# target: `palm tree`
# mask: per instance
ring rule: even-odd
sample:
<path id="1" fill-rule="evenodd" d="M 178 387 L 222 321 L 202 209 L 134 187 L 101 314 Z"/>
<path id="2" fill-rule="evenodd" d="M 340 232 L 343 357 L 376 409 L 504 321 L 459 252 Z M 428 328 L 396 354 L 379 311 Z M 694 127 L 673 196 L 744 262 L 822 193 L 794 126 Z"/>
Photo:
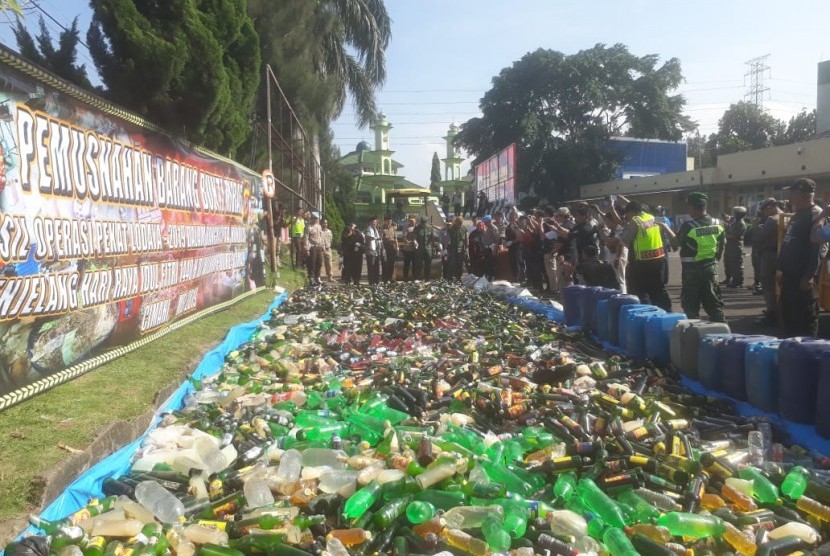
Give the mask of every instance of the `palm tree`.
<path id="1" fill-rule="evenodd" d="M 375 89 L 384 83 L 386 78 L 385 52 L 391 37 L 391 20 L 382 0 L 317 0 L 317 22 L 315 33 L 321 40 L 314 59 L 316 70 L 329 81 L 334 81 L 331 117 L 337 117 L 344 107 L 347 93 L 351 93 L 360 127 L 369 124 L 376 117 Z"/>
<path id="2" fill-rule="evenodd" d="M 322 129 L 342 112 L 347 96 L 351 94 L 360 126 L 370 123 L 376 115 L 375 91 L 386 79 L 385 51 L 390 41 L 391 21 L 382 0 L 248 0 L 249 13 L 254 20 L 260 39 L 263 61 L 271 65 L 288 97 L 303 119 L 314 127 Z"/>

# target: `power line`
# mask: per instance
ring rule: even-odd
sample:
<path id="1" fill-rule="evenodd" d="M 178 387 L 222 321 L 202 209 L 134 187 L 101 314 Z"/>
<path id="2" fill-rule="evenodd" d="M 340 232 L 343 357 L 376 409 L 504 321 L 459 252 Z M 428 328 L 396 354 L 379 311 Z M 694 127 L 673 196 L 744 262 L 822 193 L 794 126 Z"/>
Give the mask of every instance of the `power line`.
<path id="1" fill-rule="evenodd" d="M 64 31 L 69 31 L 69 29 L 62 24 L 48 12 L 38 4 L 36 0 L 31 0 L 32 5 L 60 28 Z M 78 32 L 78 42 L 82 45 L 89 51 L 89 47 L 81 38 Z"/>

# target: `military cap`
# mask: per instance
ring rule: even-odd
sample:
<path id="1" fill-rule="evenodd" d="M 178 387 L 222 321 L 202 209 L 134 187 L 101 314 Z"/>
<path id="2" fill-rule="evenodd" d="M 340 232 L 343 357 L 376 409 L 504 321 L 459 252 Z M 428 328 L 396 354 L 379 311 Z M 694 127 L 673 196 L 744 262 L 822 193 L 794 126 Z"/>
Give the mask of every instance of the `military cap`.
<path id="1" fill-rule="evenodd" d="M 686 200 L 687 203 L 702 203 L 700 202 L 708 203 L 708 197 L 705 193 L 699 192 L 692 192 L 687 195 Z"/>

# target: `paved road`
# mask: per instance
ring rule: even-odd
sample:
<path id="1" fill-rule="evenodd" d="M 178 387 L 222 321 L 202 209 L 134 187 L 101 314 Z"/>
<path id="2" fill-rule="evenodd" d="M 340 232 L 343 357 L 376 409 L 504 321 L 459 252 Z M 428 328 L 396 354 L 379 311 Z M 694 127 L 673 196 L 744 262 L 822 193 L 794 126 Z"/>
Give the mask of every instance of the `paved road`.
<path id="1" fill-rule="evenodd" d="M 732 289 L 722 288 L 722 292 L 726 306 L 725 311 L 727 320 L 731 328 L 735 332 L 746 334 L 761 334 L 777 336 L 781 332 L 775 327 L 757 325 L 754 321 L 760 317 L 764 308 L 763 297 L 754 295 L 751 289 L 746 289 L 753 284 L 753 272 L 750 258 L 749 249 L 745 249 L 745 286 L 741 289 Z M 673 303 L 673 309 L 678 312 L 682 311 L 680 300 L 681 266 L 676 252 L 670 255 L 669 285 L 668 289 Z M 830 313 L 822 316 L 819 335 L 823 337 L 830 337 Z M 332 272 L 334 280 L 339 280 L 340 276 L 338 256 L 335 252 Z M 398 262 L 396 270 L 400 277 L 402 263 Z M 721 264 L 721 279 L 723 279 L 723 270 Z M 363 283 L 366 280 L 364 267 Z M 435 275 L 439 274 L 436 269 Z"/>
<path id="2" fill-rule="evenodd" d="M 753 285 L 753 273 L 750 257 L 749 249 L 745 249 L 744 268 L 744 289 L 733 289 L 721 288 L 725 304 L 725 312 L 728 324 L 733 332 L 745 334 L 762 334 L 774 336 L 781 336 L 781 331 L 777 327 L 757 325 L 754 321 L 761 316 L 764 306 L 763 297 L 754 295 L 747 287 Z M 680 304 L 680 293 L 681 271 L 679 259 L 677 253 L 672 253 L 670 257 L 669 284 L 668 288 L 673 304 L 673 309 L 678 312 L 682 311 Z M 824 313 L 821 318 L 819 330 L 819 337 L 830 337 L 830 313 Z M 721 266 L 721 280 L 724 280 L 722 264 Z M 705 315 L 705 311 L 701 311 L 701 315 Z"/>

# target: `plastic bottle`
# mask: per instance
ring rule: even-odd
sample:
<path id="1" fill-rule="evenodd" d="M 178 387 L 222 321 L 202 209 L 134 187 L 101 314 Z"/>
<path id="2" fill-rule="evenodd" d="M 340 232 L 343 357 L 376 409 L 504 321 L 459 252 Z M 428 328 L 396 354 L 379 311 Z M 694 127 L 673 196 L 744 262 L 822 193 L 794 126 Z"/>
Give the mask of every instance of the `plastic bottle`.
<path id="1" fill-rule="evenodd" d="M 636 515 L 636 520 L 640 522 L 650 522 L 659 518 L 661 514 L 660 510 L 650 504 L 642 498 L 632 491 L 625 491 L 617 496 L 617 500 L 626 504 L 632 507 Z"/>
<path id="2" fill-rule="evenodd" d="M 657 524 L 667 528 L 673 536 L 682 536 L 694 538 L 698 538 L 711 536 L 720 537 L 724 530 L 723 521 L 717 517 L 704 515 L 678 512 L 671 512 L 661 516 L 657 521 Z"/>
<path id="3" fill-rule="evenodd" d="M 738 529 L 732 524 L 728 522 L 723 522 L 723 539 L 733 547 L 736 551 L 745 556 L 753 556 L 757 549 L 755 539 L 752 535 Z"/>
<path id="4" fill-rule="evenodd" d="M 295 448 L 284 452 L 281 456 L 279 466 L 276 473 L 273 476 L 273 480 L 278 484 L 288 483 L 297 481 L 300 477 L 302 466 L 302 455 Z"/>
<path id="5" fill-rule="evenodd" d="M 624 528 L 626 524 L 623 514 L 618 505 L 594 483 L 591 479 L 584 478 L 579 481 L 577 488 L 577 494 L 588 507 L 609 525 L 620 528 Z"/>
<path id="6" fill-rule="evenodd" d="M 349 556 L 349 552 L 341 541 L 337 538 L 332 536 L 333 537 L 327 537 L 326 542 L 326 550 L 330 556 Z"/>
<path id="7" fill-rule="evenodd" d="M 191 542 L 197 545 L 211 544 L 224 545 L 228 544 L 228 534 L 224 531 L 214 527 L 210 527 L 199 524 L 190 524 L 184 528 L 183 535 Z"/>
<path id="8" fill-rule="evenodd" d="M 721 494 L 725 499 L 729 501 L 739 510 L 743 512 L 748 512 L 756 510 L 757 506 L 751 498 L 743 492 L 733 487 L 728 484 L 724 484 L 721 489 Z"/>
<path id="9" fill-rule="evenodd" d="M 610 553 L 614 556 L 639 556 L 639 554 L 623 530 L 613 527 L 609 527 L 605 532 L 603 536 L 603 541 Z"/>
<path id="10" fill-rule="evenodd" d="M 90 534 L 94 536 L 117 537 L 131 537 L 139 534 L 144 525 L 141 521 L 133 519 L 109 520 L 96 519 L 93 526 Z"/>
<path id="11" fill-rule="evenodd" d="M 810 472 L 801 466 L 794 466 L 786 476 L 781 485 L 781 492 L 793 500 L 799 499 L 805 492 L 809 483 L 811 476 Z"/>
<path id="12" fill-rule="evenodd" d="M 497 516 L 503 518 L 505 511 L 503 506 L 495 505 L 477 506 L 460 506 L 452 508 L 445 512 L 442 516 L 448 527 L 456 529 L 471 529 L 481 527 L 485 520 L 490 517 Z"/>
<path id="13" fill-rule="evenodd" d="M 275 500 L 270 488 L 266 480 L 260 477 L 253 477 L 245 482 L 243 491 L 248 508 L 255 508 L 272 505 Z"/>
<path id="14" fill-rule="evenodd" d="M 821 537 L 815 529 L 805 523 L 801 523 L 792 521 L 772 530 L 768 532 L 768 537 L 774 540 L 789 536 L 796 536 L 805 542 L 811 545 L 818 543 Z"/>
<path id="15" fill-rule="evenodd" d="M 143 481 L 136 486 L 135 491 L 136 500 L 143 506 L 149 510 L 163 523 L 175 523 L 185 514 L 185 508 L 181 501 L 160 485 L 154 481 Z"/>
<path id="16" fill-rule="evenodd" d="M 359 528 L 350 528 L 348 529 L 336 529 L 331 531 L 326 538 L 328 542 L 333 539 L 339 541 L 344 547 L 350 547 L 362 544 L 372 539 L 372 534 L 370 531 Z"/>
<path id="17" fill-rule="evenodd" d="M 569 472 L 558 475 L 554 487 L 554 494 L 562 500 L 567 501 L 575 492 L 577 483 L 576 474 L 573 472 Z"/>
<path id="18" fill-rule="evenodd" d="M 749 460 L 750 464 L 756 467 L 763 467 L 765 460 L 765 453 L 766 453 L 762 431 L 755 430 L 749 432 L 747 441 L 749 453 Z"/>
<path id="19" fill-rule="evenodd" d="M 830 507 L 810 498 L 806 496 L 801 496 L 796 503 L 796 508 L 825 522 L 830 521 Z"/>
<path id="20" fill-rule="evenodd" d="M 422 489 L 426 489 L 439 482 L 451 477 L 456 473 L 457 469 L 456 465 L 449 463 L 445 464 L 439 465 L 417 476 L 416 480 Z"/>
<path id="21" fill-rule="evenodd" d="M 587 535 L 587 522 L 582 516 L 569 510 L 555 510 L 546 516 L 554 535 L 562 537 L 573 537 L 577 539 Z"/>
<path id="22" fill-rule="evenodd" d="M 762 474 L 760 470 L 750 466 L 746 466 L 739 471 L 739 477 L 753 482 L 753 496 L 760 501 L 764 503 L 774 503 L 778 498 L 778 488 L 766 477 Z"/>

